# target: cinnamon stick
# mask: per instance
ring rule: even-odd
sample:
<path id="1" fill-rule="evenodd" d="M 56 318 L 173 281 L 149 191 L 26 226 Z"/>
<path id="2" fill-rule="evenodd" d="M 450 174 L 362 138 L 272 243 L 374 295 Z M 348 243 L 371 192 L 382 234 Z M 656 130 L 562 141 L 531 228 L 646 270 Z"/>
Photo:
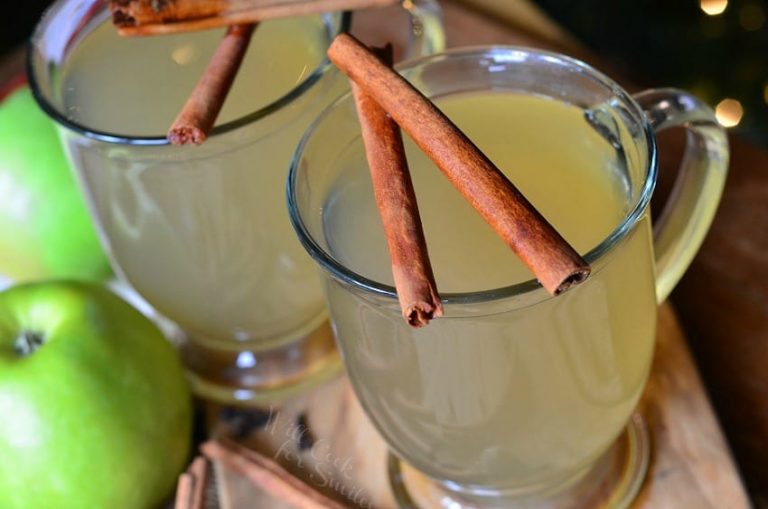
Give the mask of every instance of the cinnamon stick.
<path id="1" fill-rule="evenodd" d="M 556 295 L 585 280 L 590 272 L 590 267 L 504 175 L 435 105 L 392 69 L 385 65 L 362 44 L 349 34 L 339 34 L 328 49 L 329 59 L 383 108 L 433 161 L 453 184 L 531 270 L 549 293 Z"/>
<path id="2" fill-rule="evenodd" d="M 180 475 L 177 485 L 175 504 L 174 509 L 204 509 L 206 500 L 205 494 L 206 492 L 208 472 L 207 461 L 204 457 L 198 456 L 192 463 L 188 470 Z"/>
<path id="3" fill-rule="evenodd" d="M 271 496 L 289 504 L 298 509 L 348 509 L 347 507 L 335 501 L 315 490 L 288 472 L 276 462 L 250 449 L 246 448 L 226 439 L 217 439 L 206 442 L 201 445 L 201 452 L 211 460 L 218 461 L 247 478 Z"/>
<path id="4" fill-rule="evenodd" d="M 188 472 L 194 479 L 191 501 L 191 509 L 204 509 L 206 498 L 206 490 L 208 482 L 208 463 L 205 457 L 199 456 L 192 462 Z"/>
<path id="5" fill-rule="evenodd" d="M 111 0 L 110 5 L 114 24 L 117 28 L 120 35 L 131 36 L 156 35 L 206 29 L 237 24 L 252 23 L 269 19 L 298 16 L 316 13 L 379 7 L 395 4 L 399 0 L 205 0 Z"/>
<path id="6" fill-rule="evenodd" d="M 192 494 L 194 487 L 194 480 L 191 474 L 185 472 L 180 475 L 177 485 L 175 504 L 175 509 L 192 509 Z"/>
<path id="7" fill-rule="evenodd" d="M 432 318 L 442 315 L 442 305 L 436 289 L 435 280 L 429 259 L 415 194 L 408 167 L 402 137 L 398 126 L 376 102 L 352 81 L 351 86 L 357 110 L 376 201 L 385 232 L 392 265 L 392 271 L 403 316 L 411 326 L 420 327 L 427 325 Z M 392 46 L 388 44 L 385 48 L 373 50 L 386 66 L 392 66 Z"/>
<path id="8" fill-rule="evenodd" d="M 231 25 L 217 48 L 208 66 L 168 132 L 167 138 L 173 145 L 183 145 L 187 143 L 202 144 L 212 129 L 241 64 L 250 41 L 255 25 Z"/>

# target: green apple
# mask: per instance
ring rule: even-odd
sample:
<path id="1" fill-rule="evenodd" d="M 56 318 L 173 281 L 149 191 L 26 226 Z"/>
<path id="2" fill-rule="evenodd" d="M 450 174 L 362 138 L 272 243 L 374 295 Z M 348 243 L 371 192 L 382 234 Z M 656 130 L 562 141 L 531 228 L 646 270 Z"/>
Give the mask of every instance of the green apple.
<path id="1" fill-rule="evenodd" d="M 0 293 L 0 509 L 155 509 L 172 493 L 178 475 L 189 459 L 191 435 L 191 397 L 178 355 L 152 322 L 110 291 L 93 283 L 57 281 L 20 284 Z"/>
<path id="2" fill-rule="evenodd" d="M 110 274 L 108 262 L 100 246 L 95 230 L 60 143 L 54 124 L 37 106 L 28 87 L 23 84 L 0 103 L 0 274 L 19 280 L 51 278 L 106 279 Z"/>

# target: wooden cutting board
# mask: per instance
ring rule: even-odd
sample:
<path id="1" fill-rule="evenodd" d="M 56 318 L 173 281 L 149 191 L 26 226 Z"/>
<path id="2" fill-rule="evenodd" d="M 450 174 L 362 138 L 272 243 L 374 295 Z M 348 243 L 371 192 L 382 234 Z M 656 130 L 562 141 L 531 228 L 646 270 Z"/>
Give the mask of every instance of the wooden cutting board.
<path id="1" fill-rule="evenodd" d="M 647 423 L 651 439 L 651 456 L 648 474 L 633 508 L 707 509 L 740 509 L 751 507 L 689 352 L 682 332 L 671 305 L 660 306 L 655 358 L 647 386 L 638 409 Z M 396 507 L 387 482 L 386 446 L 363 413 L 344 375 L 277 408 L 247 411 L 213 407 L 208 408 L 210 432 L 233 434 L 243 442 L 275 458 L 310 485 L 332 495 L 344 490 L 352 499 L 383 509 Z M 496 20 L 494 16 L 482 15 L 456 2 L 443 2 L 449 46 L 481 44 L 509 44 L 541 47 L 568 52 L 569 39 L 553 37 L 558 34 L 549 30 L 545 39 Z M 264 494 L 238 475 L 217 466 L 217 492 L 221 509 L 242 509 L 252 507 L 284 508 L 285 504 Z M 352 27 L 368 35 L 376 31 L 376 16 Z M 583 57 L 583 48 L 573 48 L 572 54 Z"/>

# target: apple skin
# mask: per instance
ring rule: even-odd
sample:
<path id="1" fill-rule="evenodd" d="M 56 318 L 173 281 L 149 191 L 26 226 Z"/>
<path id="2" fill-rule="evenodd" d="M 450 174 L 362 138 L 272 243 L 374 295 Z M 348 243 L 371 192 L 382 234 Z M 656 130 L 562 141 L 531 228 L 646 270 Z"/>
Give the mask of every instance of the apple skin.
<path id="1" fill-rule="evenodd" d="M 99 243 L 97 234 L 60 143 L 54 124 L 38 107 L 28 86 L 22 84 L 0 102 L 0 273 L 17 281 L 53 278 L 74 278 L 101 281 L 110 277 L 111 273 L 108 261 Z"/>
<path id="2" fill-rule="evenodd" d="M 192 422 L 191 396 L 178 355 L 152 322 L 111 292 L 93 283 L 57 281 L 20 284 L 0 293 L 0 509 L 155 509 L 172 494 L 178 475 L 189 460 Z M 42 338 L 42 345 L 26 355 L 19 354 L 18 347 L 30 344 L 18 340 L 23 331 Z"/>

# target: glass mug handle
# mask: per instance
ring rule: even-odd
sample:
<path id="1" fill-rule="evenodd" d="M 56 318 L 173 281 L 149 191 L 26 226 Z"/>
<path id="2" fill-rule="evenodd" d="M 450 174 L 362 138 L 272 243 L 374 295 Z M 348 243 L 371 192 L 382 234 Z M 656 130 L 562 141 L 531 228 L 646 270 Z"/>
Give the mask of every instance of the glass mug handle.
<path id="1" fill-rule="evenodd" d="M 411 15 L 412 40 L 406 53 L 406 58 L 425 56 L 445 50 L 445 38 L 442 11 L 436 0 L 402 0 L 401 5 Z"/>
<path id="2" fill-rule="evenodd" d="M 658 303 L 664 301 L 682 276 L 700 247 L 711 224 L 724 187 L 729 157 L 728 139 L 725 131 L 717 121 L 712 109 L 691 94 L 678 89 L 651 89 L 633 96 L 644 110 L 649 124 L 655 133 L 674 127 L 683 127 L 687 132 L 687 142 L 681 166 L 668 201 L 661 213 L 654 220 L 654 242 L 656 258 L 656 282 Z"/>

